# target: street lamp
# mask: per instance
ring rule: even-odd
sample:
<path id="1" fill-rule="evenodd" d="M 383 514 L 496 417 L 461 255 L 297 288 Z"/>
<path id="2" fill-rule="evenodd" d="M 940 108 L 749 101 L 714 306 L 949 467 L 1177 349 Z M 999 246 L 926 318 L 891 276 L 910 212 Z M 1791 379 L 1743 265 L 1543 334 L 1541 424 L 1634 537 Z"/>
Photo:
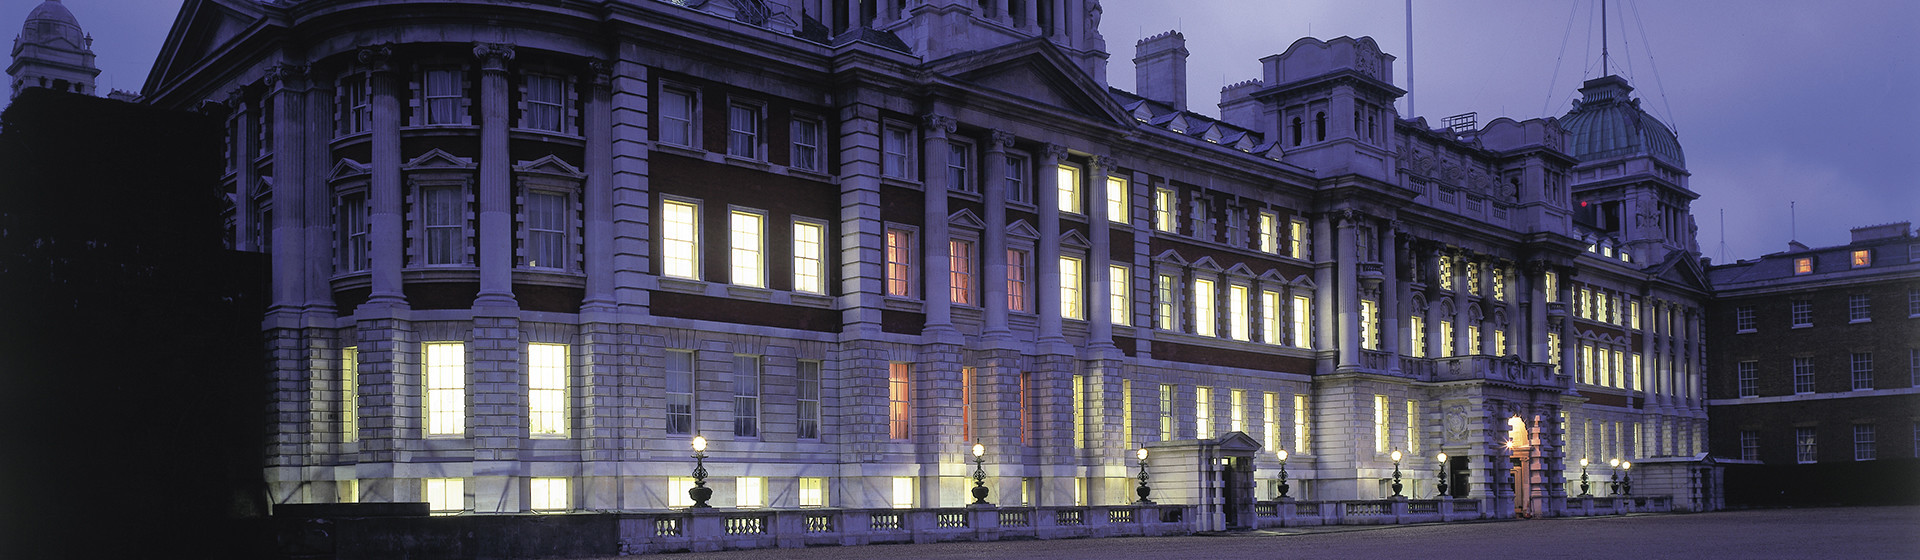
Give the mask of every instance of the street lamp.
<path id="1" fill-rule="evenodd" d="M 1279 481 L 1276 488 L 1279 499 L 1287 499 L 1290 487 L 1286 468 L 1287 461 L 1289 454 L 1287 450 L 1283 449 L 1278 449 L 1277 454 L 1280 464 Z"/>
<path id="2" fill-rule="evenodd" d="M 977 443 L 972 446 L 972 451 L 976 464 L 976 470 L 974 474 L 975 486 L 971 491 L 976 500 L 971 505 L 987 506 L 992 505 L 984 499 L 989 495 L 989 489 L 983 484 L 986 477 L 984 470 L 984 445 Z"/>
<path id="3" fill-rule="evenodd" d="M 1395 450 L 1389 455 L 1394 465 L 1393 482 L 1391 487 L 1393 492 L 1393 497 L 1402 497 L 1402 491 L 1401 474 L 1399 466 L 1402 456 L 1400 450 Z"/>
<path id="4" fill-rule="evenodd" d="M 705 480 L 708 475 L 708 471 L 704 466 L 704 459 L 708 457 L 705 452 L 707 445 L 707 440 L 702 436 L 695 436 L 692 440 L 692 447 L 694 451 L 692 457 L 696 459 L 696 466 L 692 473 L 696 485 L 688 490 L 689 496 L 694 502 L 691 508 L 707 508 L 711 507 L 707 502 L 711 497 L 713 489 L 705 487 Z"/>
<path id="5" fill-rule="evenodd" d="M 1622 494 L 1630 496 L 1631 494 L 1631 483 L 1630 470 L 1633 464 L 1629 461 L 1623 461 L 1622 468 L 1625 473 L 1623 474 L 1622 485 Z"/>
<path id="6" fill-rule="evenodd" d="M 1609 464 L 1611 468 L 1611 478 L 1610 487 L 1611 495 L 1619 495 L 1621 491 L 1621 482 L 1619 469 L 1621 464 L 1620 458 L 1609 459 Z"/>
<path id="7" fill-rule="evenodd" d="M 1588 473 L 1589 459 L 1583 457 L 1579 462 L 1581 469 L 1580 486 L 1581 492 L 1580 496 L 1585 497 L 1590 496 L 1589 491 L 1590 487 Z"/>
<path id="8" fill-rule="evenodd" d="M 1438 462 L 1437 481 L 1438 494 L 1442 497 L 1447 496 L 1449 487 L 1447 479 L 1447 463 L 1448 457 L 1446 453 L 1442 452 L 1437 455 Z"/>
<path id="9" fill-rule="evenodd" d="M 1147 497 L 1151 494 L 1151 490 L 1148 484 L 1149 476 L 1146 462 L 1148 454 L 1148 450 L 1144 447 L 1137 450 L 1138 465 L 1140 470 L 1138 475 L 1139 485 L 1136 490 L 1139 499 L 1135 504 L 1141 504 L 1150 505 L 1155 503 Z"/>

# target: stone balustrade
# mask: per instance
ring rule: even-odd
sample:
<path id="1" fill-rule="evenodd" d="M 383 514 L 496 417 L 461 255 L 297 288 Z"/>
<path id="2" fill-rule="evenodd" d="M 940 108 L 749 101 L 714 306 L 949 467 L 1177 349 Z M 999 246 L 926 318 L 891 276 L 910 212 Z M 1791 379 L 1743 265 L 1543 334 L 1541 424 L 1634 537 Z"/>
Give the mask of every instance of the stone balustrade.
<path id="1" fill-rule="evenodd" d="M 626 554 L 839 545 L 892 544 L 1011 539 L 1043 539 L 1192 534 L 1190 505 L 1127 505 L 1119 506 L 910 509 L 682 510 L 668 512 L 618 514 L 619 551 Z"/>
<path id="2" fill-rule="evenodd" d="M 1274 502 L 1259 502 L 1255 509 L 1259 527 L 1287 527 L 1329 525 L 1380 525 L 1458 521 L 1482 518 L 1478 501 L 1446 498 L 1424 500 L 1397 498 L 1396 499 L 1313 502 L 1289 500 Z"/>

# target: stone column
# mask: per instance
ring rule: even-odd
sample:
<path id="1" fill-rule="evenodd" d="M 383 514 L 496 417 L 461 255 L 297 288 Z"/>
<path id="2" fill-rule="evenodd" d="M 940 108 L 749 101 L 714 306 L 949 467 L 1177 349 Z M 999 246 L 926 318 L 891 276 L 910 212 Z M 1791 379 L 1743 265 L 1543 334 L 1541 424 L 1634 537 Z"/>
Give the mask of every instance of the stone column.
<path id="1" fill-rule="evenodd" d="M 1106 191 L 1109 172 L 1118 171 L 1118 163 L 1110 156 L 1093 157 L 1083 180 L 1089 227 L 1091 248 L 1084 261 L 1086 270 L 1082 277 L 1089 279 L 1086 294 L 1086 315 L 1089 325 L 1088 347 L 1097 349 L 1114 348 L 1110 297 L 1111 275 L 1108 261 L 1111 254 L 1111 226 Z"/>
<path id="2" fill-rule="evenodd" d="M 982 233 L 982 305 L 984 312 L 983 337 L 991 339 L 1012 338 L 1008 327 L 1007 290 L 1006 185 L 1006 150 L 1013 145 L 1014 135 L 1001 131 L 992 131 L 983 165 L 984 229 Z"/>
<path id="3" fill-rule="evenodd" d="M 1479 286 L 1479 291 L 1481 295 L 1479 299 L 1482 312 L 1479 345 L 1483 355 L 1499 356 L 1499 352 L 1494 343 L 1495 336 L 1494 332 L 1499 324 L 1494 320 L 1497 303 L 1494 297 L 1494 286 L 1492 280 L 1491 261 L 1478 264 L 1479 274 L 1468 279 Z"/>
<path id="4" fill-rule="evenodd" d="M 469 358 L 470 437 L 474 447 L 473 484 L 476 512 L 519 512 L 525 508 L 521 502 L 519 453 L 525 429 L 525 386 L 523 382 L 518 307 L 512 291 L 512 226 L 511 163 L 508 145 L 509 113 L 509 81 L 506 67 L 515 54 L 512 45 L 476 43 L 472 53 L 480 60 L 481 154 L 478 191 L 480 290 L 474 302 L 472 344 Z"/>
<path id="5" fill-rule="evenodd" d="M 1401 299 L 1405 295 L 1400 283 L 1398 263 L 1401 247 L 1397 234 L 1402 225 L 1398 220 L 1387 221 L 1380 233 L 1376 245 L 1382 251 L 1382 281 L 1380 302 L 1380 347 L 1386 357 L 1385 370 L 1396 371 L 1400 370 L 1399 354 L 1402 340 L 1401 320 Z"/>
<path id="6" fill-rule="evenodd" d="M 951 283 L 949 246 L 951 239 L 948 212 L 948 169 L 950 154 L 948 135 L 956 130 L 957 124 L 952 117 L 938 114 L 922 115 L 923 125 L 922 149 L 925 170 L 922 183 L 924 190 L 924 233 L 923 253 L 925 321 L 927 339 L 957 335 L 951 321 Z"/>
<path id="7" fill-rule="evenodd" d="M 302 152 L 307 132 L 304 118 L 308 85 L 306 66 L 279 64 L 269 68 L 264 79 L 267 90 L 262 105 L 274 108 L 269 132 L 274 140 L 273 168 L 276 181 L 272 195 L 273 213 L 272 222 L 262 226 L 272 230 L 271 246 L 266 248 L 271 252 L 273 294 L 270 309 L 298 311 L 306 304 L 306 269 L 308 265 L 305 243 L 306 195 L 305 156 Z"/>
<path id="8" fill-rule="evenodd" d="M 257 112 L 261 110 L 262 100 L 249 96 L 249 87 L 241 86 L 229 90 L 228 95 L 234 111 L 229 118 L 234 122 L 229 133 L 232 141 L 228 151 L 236 173 L 238 198 L 235 211 L 234 246 L 237 251 L 258 251 L 251 233 L 255 225 L 251 209 L 260 184 L 258 166 L 250 164 L 259 152 L 257 121 Z"/>
<path id="9" fill-rule="evenodd" d="M 1548 296 L 1545 285 L 1546 268 L 1543 262 L 1535 261 L 1530 263 L 1527 268 L 1528 310 L 1527 324 L 1528 332 L 1528 343 L 1531 347 L 1529 361 L 1541 363 L 1551 362 L 1547 320 Z"/>
<path id="10" fill-rule="evenodd" d="M 1337 367 L 1344 370 L 1361 365 L 1359 336 L 1360 290 L 1357 273 L 1358 257 L 1356 252 L 1357 230 L 1355 222 L 1360 217 L 1350 209 L 1335 217 L 1337 233 L 1334 240 L 1334 248 L 1337 253 L 1335 265 L 1337 277 L 1334 287 L 1337 291 L 1338 303 L 1337 319 L 1338 358 Z"/>
<path id="11" fill-rule="evenodd" d="M 612 312 L 615 308 L 613 250 L 613 163 L 611 63 L 595 60 L 590 65 L 591 71 L 587 78 L 585 117 L 586 173 L 583 202 L 585 215 L 583 260 L 586 274 L 586 289 L 582 307 L 582 312 Z"/>
<path id="12" fill-rule="evenodd" d="M 401 156 L 399 132 L 401 117 L 400 107 L 405 90 L 389 61 L 391 50 L 386 46 L 360 48 L 357 59 L 369 69 L 372 82 L 370 156 L 370 184 L 371 288 L 368 300 L 362 307 L 405 307 L 407 303 L 402 289 L 401 270 L 404 265 L 405 243 L 403 234 Z"/>
<path id="13" fill-rule="evenodd" d="M 473 55 L 480 60 L 481 76 L 480 92 L 481 120 L 480 125 L 481 153 L 478 197 L 480 289 L 475 302 L 476 306 L 515 306 L 512 284 L 513 255 L 512 250 L 513 234 L 510 153 L 508 143 L 508 130 L 510 126 L 509 83 L 506 64 L 515 56 L 513 46 L 505 44 L 477 43 L 473 48 Z"/>
<path id="14" fill-rule="evenodd" d="M 1059 166 L 1064 163 L 1068 154 L 1064 146 L 1048 144 L 1044 147 L 1036 165 L 1038 176 L 1035 200 L 1038 210 L 1039 239 L 1035 253 L 1035 269 L 1039 271 L 1033 292 L 1037 304 L 1040 342 L 1063 342 L 1061 293 L 1060 250 Z"/>

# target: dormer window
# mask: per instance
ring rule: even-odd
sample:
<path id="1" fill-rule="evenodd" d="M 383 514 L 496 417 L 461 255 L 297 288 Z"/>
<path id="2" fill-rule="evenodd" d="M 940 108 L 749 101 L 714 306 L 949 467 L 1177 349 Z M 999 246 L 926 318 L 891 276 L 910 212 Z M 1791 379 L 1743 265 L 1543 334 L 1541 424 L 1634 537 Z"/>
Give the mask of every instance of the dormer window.
<path id="1" fill-rule="evenodd" d="M 1813 272 L 1813 259 L 1810 257 L 1801 257 L 1794 260 L 1794 275 L 1801 275 L 1809 274 Z"/>
<path id="2" fill-rule="evenodd" d="M 1869 266 L 1871 262 L 1871 249 L 1861 249 L 1851 252 L 1851 266 L 1854 268 L 1860 268 Z"/>

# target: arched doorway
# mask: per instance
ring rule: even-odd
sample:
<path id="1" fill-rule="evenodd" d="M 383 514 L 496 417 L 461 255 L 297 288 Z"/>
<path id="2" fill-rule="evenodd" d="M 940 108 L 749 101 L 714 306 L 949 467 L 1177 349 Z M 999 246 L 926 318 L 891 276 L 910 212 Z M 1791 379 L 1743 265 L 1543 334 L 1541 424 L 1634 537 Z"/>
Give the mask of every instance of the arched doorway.
<path id="1" fill-rule="evenodd" d="M 1516 415 L 1508 419 L 1507 445 L 1510 453 L 1510 486 L 1515 517 L 1526 518 L 1533 516 L 1530 505 L 1533 457 L 1535 450 L 1531 443 L 1527 424 L 1520 416 Z"/>

